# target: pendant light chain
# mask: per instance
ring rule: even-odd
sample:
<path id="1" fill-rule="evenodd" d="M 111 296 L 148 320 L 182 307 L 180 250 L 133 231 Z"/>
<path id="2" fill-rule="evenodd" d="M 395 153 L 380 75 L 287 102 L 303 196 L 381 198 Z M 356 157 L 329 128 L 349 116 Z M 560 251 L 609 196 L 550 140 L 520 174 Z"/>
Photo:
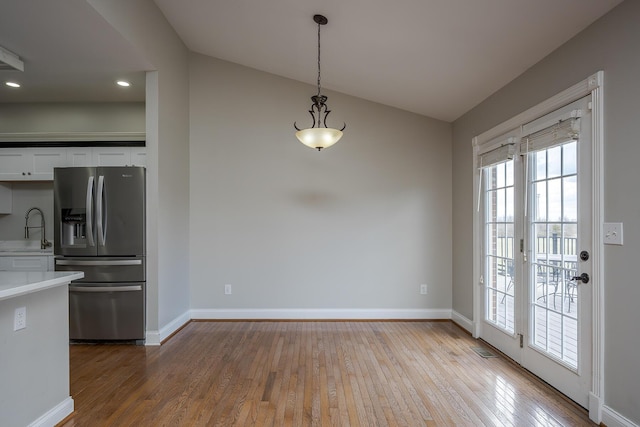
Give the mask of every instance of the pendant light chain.
<path id="1" fill-rule="evenodd" d="M 318 76 L 317 80 L 318 92 L 318 96 L 320 96 L 321 92 L 321 52 L 320 37 L 321 25 L 322 24 L 318 23 Z"/>

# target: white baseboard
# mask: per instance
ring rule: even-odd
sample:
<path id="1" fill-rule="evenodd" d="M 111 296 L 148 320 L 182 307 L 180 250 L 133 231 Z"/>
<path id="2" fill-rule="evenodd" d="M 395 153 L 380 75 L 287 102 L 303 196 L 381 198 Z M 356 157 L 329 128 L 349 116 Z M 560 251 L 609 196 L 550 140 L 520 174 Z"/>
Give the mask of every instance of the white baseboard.
<path id="1" fill-rule="evenodd" d="M 159 331 L 155 330 L 147 330 L 145 334 L 145 346 L 159 346 L 161 343 Z"/>
<path id="2" fill-rule="evenodd" d="M 454 310 L 452 310 L 451 319 L 460 326 L 462 327 L 470 333 L 473 333 L 473 322 L 469 319 Z"/>
<path id="3" fill-rule="evenodd" d="M 30 424 L 29 423 L 29 427 L 53 427 L 68 416 L 74 411 L 74 403 L 73 399 L 69 396 L 57 405 L 48 411 Z"/>
<path id="4" fill-rule="evenodd" d="M 159 330 L 148 330 L 145 335 L 145 346 L 156 346 L 192 319 L 197 320 L 343 320 L 387 320 L 391 319 L 408 320 L 430 320 L 451 319 L 451 309 L 446 309 L 193 309 L 177 317 Z"/>
<path id="5" fill-rule="evenodd" d="M 162 342 L 164 340 L 192 319 L 189 311 L 187 311 L 170 322 L 164 326 L 158 331 L 147 331 L 145 335 L 145 346 L 159 346 Z"/>
<path id="6" fill-rule="evenodd" d="M 191 319 L 204 320 L 281 320 L 381 320 L 396 319 L 409 320 L 451 319 L 451 309 L 446 309 L 191 309 Z"/>
<path id="7" fill-rule="evenodd" d="M 639 426 L 627 418 L 617 412 L 608 406 L 604 405 L 602 409 L 602 423 L 609 427 L 639 427 Z"/>
<path id="8" fill-rule="evenodd" d="M 589 392 L 588 403 L 589 418 L 594 422 L 599 425 L 602 420 L 602 415 L 603 401 L 599 396 L 592 392 Z"/>

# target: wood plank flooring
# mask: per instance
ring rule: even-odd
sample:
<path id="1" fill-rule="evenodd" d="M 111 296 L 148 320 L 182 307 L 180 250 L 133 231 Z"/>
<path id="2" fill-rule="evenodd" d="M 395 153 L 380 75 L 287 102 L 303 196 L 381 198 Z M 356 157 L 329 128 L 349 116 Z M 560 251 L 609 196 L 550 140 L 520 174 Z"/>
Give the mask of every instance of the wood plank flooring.
<path id="1" fill-rule="evenodd" d="M 71 391 L 76 410 L 73 416 L 60 425 L 66 427 L 87 426 L 592 426 L 585 410 L 568 401 L 557 392 L 503 357 L 483 359 L 471 349 L 484 345 L 450 322 L 286 322 L 192 322 L 161 347 L 114 345 L 71 345 Z"/>

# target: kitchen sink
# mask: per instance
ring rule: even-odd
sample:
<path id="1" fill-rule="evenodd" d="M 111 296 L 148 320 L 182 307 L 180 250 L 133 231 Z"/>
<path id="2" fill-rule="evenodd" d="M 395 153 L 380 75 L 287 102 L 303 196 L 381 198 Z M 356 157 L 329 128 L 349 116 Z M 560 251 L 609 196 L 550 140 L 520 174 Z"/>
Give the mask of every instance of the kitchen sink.
<path id="1" fill-rule="evenodd" d="M 52 253 L 52 248 L 41 249 L 41 244 L 40 240 L 28 240 L 10 240 L 0 241 L 0 252 L 22 252 L 45 253 Z"/>

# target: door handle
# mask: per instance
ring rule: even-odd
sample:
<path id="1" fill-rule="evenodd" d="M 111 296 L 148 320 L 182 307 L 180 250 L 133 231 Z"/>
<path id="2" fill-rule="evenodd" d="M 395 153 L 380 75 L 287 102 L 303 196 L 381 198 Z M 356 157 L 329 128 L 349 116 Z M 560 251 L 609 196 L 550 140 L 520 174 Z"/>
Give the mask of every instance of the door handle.
<path id="1" fill-rule="evenodd" d="M 121 266 L 142 265 L 142 260 L 139 259 L 135 260 L 70 260 L 66 260 L 56 259 L 55 262 L 56 265 L 67 266 Z"/>
<path id="2" fill-rule="evenodd" d="M 585 284 L 589 282 L 590 278 L 590 277 L 587 273 L 583 273 L 579 276 L 576 276 L 572 277 L 572 280 L 576 281 L 580 281 Z"/>
<path id="3" fill-rule="evenodd" d="M 142 285 L 134 285 L 132 286 L 99 286 L 101 287 L 70 286 L 69 289 L 70 292 L 90 292 L 94 293 L 101 292 L 121 292 L 142 291 Z"/>
<path id="4" fill-rule="evenodd" d="M 93 235 L 93 210 L 94 188 L 94 177 L 90 176 L 87 183 L 86 204 L 86 231 L 88 243 L 88 246 L 95 246 Z"/>
<path id="5" fill-rule="evenodd" d="M 98 182 L 96 198 L 96 219 L 98 242 L 99 246 L 105 246 L 106 234 L 105 216 L 104 207 L 104 176 L 100 175 L 98 178 Z"/>

